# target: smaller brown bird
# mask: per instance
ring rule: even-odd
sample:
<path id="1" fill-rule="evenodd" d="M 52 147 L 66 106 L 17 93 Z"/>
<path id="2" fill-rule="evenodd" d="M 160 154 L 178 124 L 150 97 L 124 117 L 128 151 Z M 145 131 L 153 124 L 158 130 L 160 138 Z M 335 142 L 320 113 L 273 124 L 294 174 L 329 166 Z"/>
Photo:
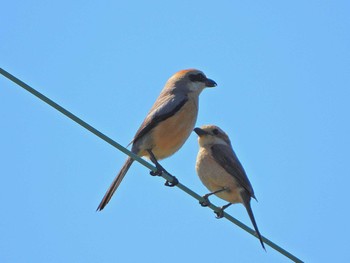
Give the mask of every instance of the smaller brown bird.
<path id="1" fill-rule="evenodd" d="M 195 128 L 194 130 L 199 137 L 198 140 L 200 148 L 197 156 L 196 167 L 197 174 L 202 182 L 211 192 L 203 196 L 206 201 L 201 203 L 202 206 L 208 206 L 210 203 L 208 197 L 214 194 L 220 198 L 229 202 L 228 204 L 222 207 L 219 212 L 214 212 L 217 214 L 217 218 L 222 218 L 224 209 L 235 203 L 242 203 L 246 209 L 262 246 L 265 249 L 261 234 L 258 229 L 251 207 L 250 202 L 251 198 L 256 199 L 250 182 L 242 166 L 232 148 L 230 140 L 226 133 L 218 127 L 214 125 L 206 125 L 199 128 Z"/>

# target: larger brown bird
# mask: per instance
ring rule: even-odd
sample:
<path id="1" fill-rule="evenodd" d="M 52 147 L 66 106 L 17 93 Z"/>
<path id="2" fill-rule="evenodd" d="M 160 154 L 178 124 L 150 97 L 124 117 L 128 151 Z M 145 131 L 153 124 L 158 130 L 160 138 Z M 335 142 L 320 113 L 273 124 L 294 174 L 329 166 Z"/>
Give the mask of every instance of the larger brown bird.
<path id="1" fill-rule="evenodd" d="M 199 95 L 204 88 L 217 86 L 214 80 L 207 78 L 203 72 L 195 69 L 188 69 L 182 70 L 174 74 L 166 83 L 163 89 L 145 119 L 136 133 L 132 142 L 132 147 L 131 151 L 139 156 L 144 156 L 150 159 L 156 166 L 157 170 L 156 174 L 160 174 L 165 170 L 157 161 L 170 156 L 180 149 L 187 139 L 194 128 L 198 113 L 198 103 Z M 134 160 L 129 157 L 112 183 L 103 198 L 97 209 L 101 210 L 107 205 L 123 179 Z M 173 178 L 172 182 L 177 182 L 176 178 Z"/>

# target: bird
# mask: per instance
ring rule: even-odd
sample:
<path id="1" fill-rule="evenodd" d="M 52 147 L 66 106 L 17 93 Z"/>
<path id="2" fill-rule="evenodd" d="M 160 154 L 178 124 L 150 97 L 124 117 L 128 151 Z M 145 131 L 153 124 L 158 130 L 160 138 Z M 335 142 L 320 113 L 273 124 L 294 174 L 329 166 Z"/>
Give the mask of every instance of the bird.
<path id="1" fill-rule="evenodd" d="M 196 171 L 200 179 L 210 192 L 203 196 L 204 201 L 199 202 L 203 206 L 208 206 L 210 202 L 208 197 L 214 194 L 229 203 L 221 207 L 220 210 L 215 212 L 217 214 L 217 218 L 222 218 L 224 209 L 235 203 L 242 203 L 247 211 L 256 233 L 264 250 L 265 250 L 265 247 L 251 208 L 250 202 L 252 198 L 256 199 L 253 189 L 244 169 L 236 155 L 231 145 L 231 142 L 227 134 L 217 126 L 213 125 L 203 125 L 205 126 L 195 128 L 194 131 L 198 136 L 199 150 L 196 161 Z"/>
<path id="2" fill-rule="evenodd" d="M 218 85 L 214 80 L 207 78 L 205 74 L 201 71 L 196 69 L 187 69 L 179 71 L 170 77 L 139 128 L 130 144 L 132 144 L 131 151 L 138 156 L 150 159 L 156 166 L 156 172 L 151 172 L 151 175 L 160 175 L 167 171 L 157 162 L 172 155 L 180 149 L 192 132 L 195 125 L 198 113 L 199 103 L 199 96 L 203 89 L 207 87 L 214 87 Z M 128 157 L 120 171 L 111 184 L 99 205 L 97 211 L 103 210 L 110 200 L 120 184 L 134 160 L 130 157 Z M 166 182 L 166 186 L 175 186 L 178 182 L 177 178 L 173 176 L 171 182 Z"/>

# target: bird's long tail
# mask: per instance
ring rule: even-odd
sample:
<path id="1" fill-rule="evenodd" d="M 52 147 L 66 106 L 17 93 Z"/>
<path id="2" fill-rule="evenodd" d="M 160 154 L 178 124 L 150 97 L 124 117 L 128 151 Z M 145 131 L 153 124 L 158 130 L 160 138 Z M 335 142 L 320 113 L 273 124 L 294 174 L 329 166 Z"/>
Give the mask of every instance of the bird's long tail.
<path id="1" fill-rule="evenodd" d="M 97 209 L 97 211 L 99 211 L 103 210 L 110 200 L 120 184 L 134 160 L 130 157 L 129 157 L 121 169 L 119 173 L 115 178 L 108 189 L 99 205 Z"/>
<path id="2" fill-rule="evenodd" d="M 251 197 L 250 199 L 249 193 L 248 195 L 247 193 L 245 197 L 243 193 L 242 198 L 244 202 L 244 205 L 247 211 L 251 221 L 254 227 L 256 233 L 264 250 L 266 250 L 263 242 L 262 237 L 258 229 L 258 227 L 256 223 L 255 218 L 253 214 L 253 212 L 251 208 L 250 201 Z"/>

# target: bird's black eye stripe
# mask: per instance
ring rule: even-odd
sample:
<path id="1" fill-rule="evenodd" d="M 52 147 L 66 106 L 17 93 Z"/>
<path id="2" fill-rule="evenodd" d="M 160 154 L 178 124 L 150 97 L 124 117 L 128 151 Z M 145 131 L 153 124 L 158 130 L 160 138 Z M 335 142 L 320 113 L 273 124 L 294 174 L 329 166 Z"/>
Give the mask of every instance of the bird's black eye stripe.
<path id="1" fill-rule="evenodd" d="M 213 132 L 214 135 L 218 135 L 219 134 L 219 130 L 218 129 L 214 129 Z"/>
<path id="2" fill-rule="evenodd" d="M 189 79 L 193 82 L 203 82 L 207 79 L 206 78 L 202 73 L 197 73 L 199 74 L 191 74 L 189 77 Z"/>

